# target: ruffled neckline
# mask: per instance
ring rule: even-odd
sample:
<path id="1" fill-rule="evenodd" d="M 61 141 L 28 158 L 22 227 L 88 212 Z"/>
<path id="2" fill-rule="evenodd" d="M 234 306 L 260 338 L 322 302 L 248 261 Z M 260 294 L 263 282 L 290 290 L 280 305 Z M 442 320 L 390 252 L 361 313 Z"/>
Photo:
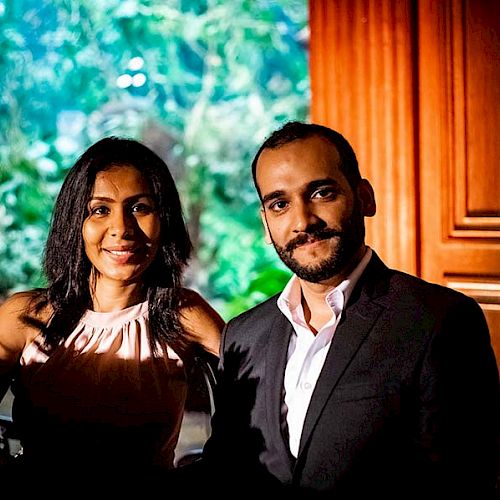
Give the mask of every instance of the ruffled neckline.
<path id="1" fill-rule="evenodd" d="M 103 327 L 128 323 L 144 316 L 148 311 L 148 302 L 146 301 L 133 305 L 121 310 L 108 312 L 100 312 L 89 310 L 86 311 L 82 317 L 80 323 L 84 323 L 91 326 L 98 327 Z"/>

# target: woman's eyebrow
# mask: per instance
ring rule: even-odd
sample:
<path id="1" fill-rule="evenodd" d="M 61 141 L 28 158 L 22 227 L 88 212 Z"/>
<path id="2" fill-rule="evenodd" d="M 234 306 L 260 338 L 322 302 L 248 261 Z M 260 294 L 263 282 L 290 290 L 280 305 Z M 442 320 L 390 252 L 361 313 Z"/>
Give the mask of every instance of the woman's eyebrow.
<path id="1" fill-rule="evenodd" d="M 154 200 L 154 195 L 153 195 L 149 193 L 139 193 L 124 199 L 125 202 L 127 202 L 141 198 L 148 198 L 152 200 Z M 95 200 L 100 201 L 113 202 L 116 200 L 114 199 L 109 197 L 96 195 L 98 196 L 92 196 L 89 201 Z"/>

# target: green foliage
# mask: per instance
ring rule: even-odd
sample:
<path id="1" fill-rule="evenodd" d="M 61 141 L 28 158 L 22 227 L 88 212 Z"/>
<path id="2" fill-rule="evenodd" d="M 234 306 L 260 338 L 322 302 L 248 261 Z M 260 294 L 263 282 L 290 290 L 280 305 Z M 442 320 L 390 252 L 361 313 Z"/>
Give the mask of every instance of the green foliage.
<path id="1" fill-rule="evenodd" d="M 43 284 L 40 262 L 54 200 L 67 169 L 89 145 L 105 135 L 125 135 L 141 139 L 166 160 L 178 184 L 196 251 L 187 279 L 187 284 L 198 289 L 228 318 L 278 291 L 289 275 L 264 242 L 258 212 L 258 202 L 251 178 L 250 165 L 254 153 L 268 133 L 286 120 L 307 118 L 309 93 L 307 62 L 307 0 L 189 0 L 0 0 L 0 294 Z"/>

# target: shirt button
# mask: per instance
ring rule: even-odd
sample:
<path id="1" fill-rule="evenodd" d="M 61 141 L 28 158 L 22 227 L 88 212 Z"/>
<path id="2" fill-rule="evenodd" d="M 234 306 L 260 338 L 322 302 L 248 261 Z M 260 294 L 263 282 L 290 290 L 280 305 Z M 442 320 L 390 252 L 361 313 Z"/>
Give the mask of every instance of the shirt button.
<path id="1" fill-rule="evenodd" d="M 310 390 L 312 386 L 309 382 L 305 382 L 303 385 L 304 389 L 309 390 Z"/>

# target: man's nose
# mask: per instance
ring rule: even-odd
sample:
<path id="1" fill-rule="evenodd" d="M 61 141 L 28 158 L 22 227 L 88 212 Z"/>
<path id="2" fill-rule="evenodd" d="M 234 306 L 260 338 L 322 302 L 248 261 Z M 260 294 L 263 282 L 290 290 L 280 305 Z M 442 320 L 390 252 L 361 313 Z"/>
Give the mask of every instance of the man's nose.
<path id="1" fill-rule="evenodd" d="M 300 203 L 295 206 L 295 211 L 294 218 L 295 222 L 294 227 L 294 232 L 305 232 L 311 227 L 317 226 L 320 219 L 316 214 L 310 204 L 306 203 Z"/>

